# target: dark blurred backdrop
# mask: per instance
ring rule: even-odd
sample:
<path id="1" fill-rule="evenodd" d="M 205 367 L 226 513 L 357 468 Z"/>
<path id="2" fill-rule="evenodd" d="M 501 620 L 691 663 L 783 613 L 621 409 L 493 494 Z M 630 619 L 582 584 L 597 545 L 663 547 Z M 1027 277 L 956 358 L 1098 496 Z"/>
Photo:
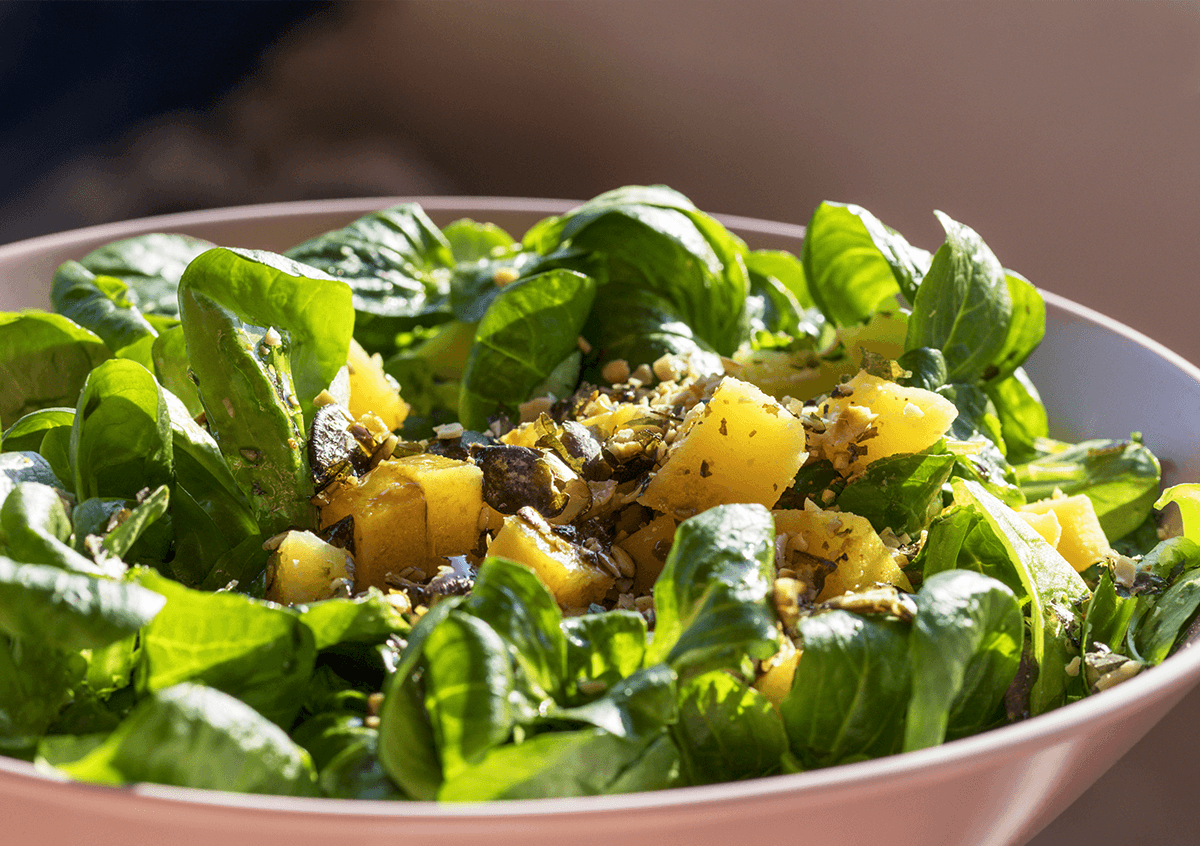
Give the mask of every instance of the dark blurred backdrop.
<path id="1" fill-rule="evenodd" d="M 532 0 L 353 3 L 0 2 L 0 242 L 92 223 L 185 209 L 332 196 L 464 193 L 584 198 L 620 184 L 664 181 L 709 210 L 803 222 L 822 198 L 861 203 L 920 245 L 935 248 L 942 237 L 931 210 L 940 209 L 977 229 L 1005 263 L 1040 285 L 1120 318 L 1200 363 L 1194 312 L 1174 305 L 1193 285 L 1200 161 L 1193 151 L 1200 129 L 1200 6 L 1193 2 L 957 3 L 905 0 L 698 2 L 691 0 L 608 0 L 602 3 Z"/>

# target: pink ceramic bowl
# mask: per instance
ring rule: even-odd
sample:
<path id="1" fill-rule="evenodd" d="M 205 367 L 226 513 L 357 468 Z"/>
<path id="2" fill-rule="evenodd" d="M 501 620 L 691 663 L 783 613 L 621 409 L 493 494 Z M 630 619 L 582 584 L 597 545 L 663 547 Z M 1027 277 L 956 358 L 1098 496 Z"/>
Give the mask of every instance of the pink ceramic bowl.
<path id="1" fill-rule="evenodd" d="M 232 843 L 291 846 L 337 842 L 451 846 L 518 844 L 524 846 L 758 844 L 1024 844 L 1080 796 L 1200 681 L 1200 649 L 1191 649 L 1101 695 L 1025 722 L 923 751 L 831 769 L 729 784 L 623 796 L 450 806 L 237 795 L 150 785 L 120 789 L 62 782 L 37 773 L 26 763 L 0 757 L 0 810 L 5 841 L 14 843 L 225 846 Z M 1123 437 L 1136 430 L 1163 459 L 1167 481 L 1200 480 L 1200 453 L 1194 433 L 1200 420 L 1200 370 L 1125 326 L 1049 293 L 1047 338 L 1028 364 L 1061 435 Z M 54 267 L 109 241 L 151 231 L 180 231 L 227 245 L 281 250 L 400 198 L 267 205 L 175 215 L 83 229 L 0 247 L 0 310 L 45 305 Z M 1110 805 L 1103 814 L 1071 821 L 1055 843 L 1196 843 L 1200 823 L 1179 831 L 1189 818 L 1117 808 L 1119 784 L 1090 800 Z M 416 198 L 440 225 L 462 216 L 495 222 L 517 236 L 537 219 L 573 205 L 559 201 L 487 198 Z M 799 250 L 803 231 L 799 226 L 740 218 L 723 218 L 753 246 Z M 1163 771 L 1191 769 L 1169 737 L 1161 738 Z M 1185 797 L 1188 785 L 1175 784 L 1171 795 Z"/>

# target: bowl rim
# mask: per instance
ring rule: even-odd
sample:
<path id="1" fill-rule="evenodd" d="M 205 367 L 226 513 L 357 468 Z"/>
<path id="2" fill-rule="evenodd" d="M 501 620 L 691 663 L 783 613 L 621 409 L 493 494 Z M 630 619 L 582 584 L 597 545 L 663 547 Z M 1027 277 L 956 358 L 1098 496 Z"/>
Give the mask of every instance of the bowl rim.
<path id="1" fill-rule="evenodd" d="M 882 777 L 917 777 L 934 769 L 943 771 L 999 749 L 1045 748 L 1058 734 L 1131 705 L 1136 700 L 1185 692 L 1200 680 L 1200 648 L 1189 644 L 1158 666 L 1106 691 L 1039 716 L 929 748 L 828 768 L 741 781 L 619 795 L 455 803 L 290 797 L 264 794 L 246 794 L 145 783 L 117 787 L 73 781 L 60 774 L 44 771 L 29 762 L 0 755 L 0 776 L 16 777 L 27 784 L 136 797 L 156 802 L 312 816 L 354 816 L 379 820 L 570 816 L 640 809 L 681 809 L 700 804 L 864 787 Z M 347 221 L 373 210 L 409 202 L 419 203 L 427 212 L 446 213 L 556 215 L 579 205 L 582 201 L 496 196 L 383 196 L 377 197 L 268 203 L 159 215 L 68 230 L 0 245 L 0 264 L 96 242 L 105 242 L 153 231 L 186 232 L 187 228 L 271 219 L 282 223 L 320 215 L 346 215 Z M 1162 344 L 1108 316 L 1039 287 L 1048 307 L 1120 336 L 1163 359 L 1200 384 L 1200 369 Z M 803 237 L 803 225 L 732 215 L 712 214 L 725 225 L 741 233 L 797 239 Z"/>

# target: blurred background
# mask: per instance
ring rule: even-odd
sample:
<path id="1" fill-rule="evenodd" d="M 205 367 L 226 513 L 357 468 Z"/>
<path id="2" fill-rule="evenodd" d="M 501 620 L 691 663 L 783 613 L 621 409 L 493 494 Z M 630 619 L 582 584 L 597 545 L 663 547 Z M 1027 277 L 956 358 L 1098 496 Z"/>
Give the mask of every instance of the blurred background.
<path id="1" fill-rule="evenodd" d="M 707 210 L 803 223 L 822 198 L 860 203 L 919 245 L 935 249 L 942 236 L 931 211 L 938 208 L 978 230 L 1006 265 L 1041 285 L 1117 317 L 1200 363 L 1194 311 L 1177 306 L 1193 285 L 1200 185 L 1200 7 L 1195 2 L 965 3 L 860 0 L 750 3 L 613 0 L 602 2 L 433 2 L 83 2 L 0 2 L 0 243 L 81 225 L 180 210 L 303 198 L 457 193 L 582 199 L 625 183 L 671 184 Z"/>
<path id="2" fill-rule="evenodd" d="M 1195 298 L 1200 188 L 1200 5 L 1194 2 L 966 3 L 861 0 L 757 2 L 446 0 L 440 2 L 0 3 L 0 243 L 90 224 L 175 211 L 292 199 L 437 194 L 513 195 L 583 199 L 626 183 L 667 183 L 707 210 L 803 223 L 822 198 L 859 203 L 920 246 L 935 249 L 942 238 L 932 210 L 942 210 L 978 230 L 1004 263 L 1043 287 L 1112 315 L 1200 364 Z M 1197 777 L 1161 766 L 1160 749 L 1177 761 L 1200 757 L 1200 739 L 1186 724 L 1200 709 L 1196 695 L 1109 777 L 1034 842 L 1195 843 L 1200 825 L 1178 800 Z M 1137 836 L 1114 835 L 1115 806 Z"/>

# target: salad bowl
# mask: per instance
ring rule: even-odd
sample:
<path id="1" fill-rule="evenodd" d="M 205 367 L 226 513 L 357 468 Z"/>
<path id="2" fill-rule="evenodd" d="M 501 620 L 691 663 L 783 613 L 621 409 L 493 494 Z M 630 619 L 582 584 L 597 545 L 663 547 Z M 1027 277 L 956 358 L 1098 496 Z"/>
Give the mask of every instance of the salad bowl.
<path id="1" fill-rule="evenodd" d="M 1200 681 L 1200 650 L 1185 648 L 1159 666 L 1110 690 L 1032 719 L 932 748 L 832 768 L 733 783 L 604 797 L 453 804 L 293 798 L 235 794 L 153 785 L 114 788 L 58 780 L 21 761 L 0 757 L 0 801 L 8 842 L 124 844 L 183 842 L 194 844 L 310 844 L 371 839 L 410 844 L 602 844 L 617 838 L 625 844 L 814 843 L 812 844 L 1025 844 L 1094 784 Z M 1200 480 L 1200 456 L 1193 421 L 1200 420 L 1200 371 L 1171 352 L 1119 323 L 1045 291 L 1047 336 L 1025 366 L 1045 399 L 1056 438 L 1123 437 L 1134 431 L 1162 458 L 1164 484 Z M 416 200 L 439 226 L 462 217 L 492 222 L 514 234 L 575 204 L 552 200 L 429 197 L 287 203 L 181 214 L 88 228 L 0 247 L 0 310 L 47 306 L 49 282 L 58 264 L 114 240 L 150 232 L 180 232 L 230 246 L 279 250 L 387 205 Z M 736 217 L 720 219 L 754 247 L 800 251 L 803 227 Z M 1100 817 L 1072 825 L 1072 839 L 1113 842 L 1113 822 Z M 1137 822 L 1141 831 L 1166 835 L 1151 816 Z"/>

